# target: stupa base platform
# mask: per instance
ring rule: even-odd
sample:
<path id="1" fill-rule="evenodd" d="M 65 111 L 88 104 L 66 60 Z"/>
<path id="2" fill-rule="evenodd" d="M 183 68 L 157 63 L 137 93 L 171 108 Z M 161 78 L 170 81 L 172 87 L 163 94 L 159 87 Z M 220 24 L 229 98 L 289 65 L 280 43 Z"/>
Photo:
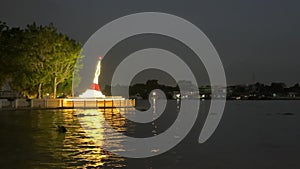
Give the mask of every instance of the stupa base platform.
<path id="1" fill-rule="evenodd" d="M 135 107 L 135 100 L 133 99 L 127 99 L 117 96 L 107 96 L 104 98 L 79 98 L 57 99 L 34 99 L 30 100 L 22 99 L 15 99 L 17 100 L 11 102 L 7 101 L 7 103 L 3 101 L 2 101 L 0 109 L 2 108 L 17 109 L 91 109 L 112 108 L 130 108 Z"/>

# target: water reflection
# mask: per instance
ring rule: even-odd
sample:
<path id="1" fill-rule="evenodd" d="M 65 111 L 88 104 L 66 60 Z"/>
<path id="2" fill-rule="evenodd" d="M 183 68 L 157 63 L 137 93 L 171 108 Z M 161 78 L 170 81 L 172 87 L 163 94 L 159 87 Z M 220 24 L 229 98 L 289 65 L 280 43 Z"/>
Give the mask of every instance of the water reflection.
<path id="1" fill-rule="evenodd" d="M 37 167 L 54 168 L 121 168 L 126 166 L 124 158 L 111 154 L 103 149 L 104 146 L 109 146 L 121 151 L 122 149 L 120 142 L 122 141 L 122 132 L 126 131 L 126 127 L 124 117 L 118 115 L 117 109 L 104 109 L 100 110 L 74 110 L 52 111 L 32 113 L 33 118 L 39 118 L 32 121 L 32 128 L 37 128 L 36 132 L 33 136 L 35 152 L 39 155 L 38 160 L 33 162 L 32 165 Z M 105 132 L 111 132 L 106 130 L 104 126 L 105 120 L 109 121 L 121 134 L 107 138 Z M 60 133 L 56 131 L 56 125 L 62 125 L 66 127 L 68 131 L 65 133 Z M 84 121 L 85 126 L 80 125 L 79 121 Z"/>
<path id="2" fill-rule="evenodd" d="M 243 102 L 228 102 L 227 111 L 217 131 L 207 143 L 199 144 L 197 139 L 200 133 L 210 105 L 210 102 L 204 102 L 200 108 L 198 121 L 190 133 L 180 144 L 169 151 L 158 156 L 143 159 L 123 158 L 103 150 L 101 146 L 97 147 L 92 138 L 87 136 L 80 124 L 78 119 L 82 118 L 87 120 L 96 118 L 100 121 L 106 120 L 117 128 L 121 133 L 125 130 L 130 131 L 138 136 L 148 137 L 154 128 L 151 122 L 148 126 L 133 125 L 117 113 L 134 113 L 129 109 L 112 110 L 114 109 L 98 110 L 88 113 L 82 110 L 66 110 L 62 111 L 58 110 L 0 110 L 0 157 L 0 168 L 30 168 L 70 169 L 77 168 L 128 168 L 133 169 L 150 168 L 161 169 L 202 168 L 206 169 L 217 168 L 252 168 L 299 168 L 298 155 L 300 151 L 299 141 L 300 117 L 296 110 L 300 109 L 299 101 L 245 101 Z M 154 130 L 159 134 L 173 124 L 176 115 L 176 109 L 165 113 L 154 123 L 158 128 Z M 103 136 L 102 141 L 103 145 L 110 144 L 116 148 L 121 148 L 122 137 L 107 138 Z M 57 125 L 63 125 L 69 130 L 65 133 L 56 132 Z M 294 116 L 280 116 L 286 112 L 293 112 Z M 93 113 L 97 116 L 84 116 Z M 101 132 L 109 132 L 104 128 Z M 172 107 L 176 108 L 176 103 Z"/>
<path id="3" fill-rule="evenodd" d="M 0 168 L 73 168 L 127 168 L 131 159 L 121 157 L 104 150 L 104 147 L 114 151 L 112 152 L 124 151 L 124 136 L 141 137 L 149 137 L 159 134 L 169 127 L 172 122 L 173 117 L 176 118 L 176 113 L 170 113 L 150 123 L 144 124 L 138 124 L 126 119 L 124 115 L 127 114 L 135 115 L 134 108 L 118 108 L 120 109 L 72 110 L 30 110 L 2 111 L 0 115 L 1 119 L 5 119 L 0 125 L 0 135 L 5 137 L 0 138 L 0 145 L 5 145 L 0 148 L 0 154 L 8 154 L 2 161 L 0 157 Z M 65 133 L 57 132 L 57 126 L 64 126 L 67 130 Z M 153 116 L 157 115 L 157 109 L 156 104 L 152 104 Z M 157 148 L 151 151 L 159 151 Z M 108 125 L 113 127 L 106 127 Z M 115 130 L 119 132 L 110 131 Z"/>

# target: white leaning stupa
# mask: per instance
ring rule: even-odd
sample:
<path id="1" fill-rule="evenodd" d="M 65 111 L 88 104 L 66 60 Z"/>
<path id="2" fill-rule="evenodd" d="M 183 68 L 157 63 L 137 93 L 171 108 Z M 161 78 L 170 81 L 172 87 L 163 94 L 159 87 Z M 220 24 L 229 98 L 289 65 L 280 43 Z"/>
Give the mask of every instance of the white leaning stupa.
<path id="1" fill-rule="evenodd" d="M 73 102 L 69 105 L 74 108 L 99 108 L 126 107 L 131 108 L 135 106 L 135 100 L 133 99 L 126 99 L 121 96 L 107 96 L 103 95 L 100 89 L 100 86 L 98 82 L 101 70 L 101 63 L 102 57 L 99 57 L 93 81 L 90 86 L 88 90 L 87 88 L 82 94 L 80 94 L 78 98 L 74 98 L 69 100 L 69 101 Z"/>
<path id="2" fill-rule="evenodd" d="M 99 57 L 99 59 L 96 69 L 93 82 L 90 87 L 90 89 L 87 89 L 85 92 L 80 95 L 79 94 L 79 98 L 105 98 L 105 95 L 103 95 L 100 89 L 100 87 L 98 83 L 98 79 L 100 75 L 101 69 L 101 63 L 102 57 Z"/>

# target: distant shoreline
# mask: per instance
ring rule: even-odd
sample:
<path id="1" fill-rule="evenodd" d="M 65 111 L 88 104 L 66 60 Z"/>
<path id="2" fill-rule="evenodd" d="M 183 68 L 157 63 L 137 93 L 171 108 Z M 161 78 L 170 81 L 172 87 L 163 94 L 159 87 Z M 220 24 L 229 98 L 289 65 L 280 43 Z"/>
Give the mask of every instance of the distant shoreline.
<path id="1" fill-rule="evenodd" d="M 257 98 L 243 99 L 228 98 L 225 100 L 258 100 L 256 101 L 263 100 L 300 100 L 300 97 L 292 98 L 286 97 L 288 98 L 284 97 L 280 97 L 276 98 Z"/>

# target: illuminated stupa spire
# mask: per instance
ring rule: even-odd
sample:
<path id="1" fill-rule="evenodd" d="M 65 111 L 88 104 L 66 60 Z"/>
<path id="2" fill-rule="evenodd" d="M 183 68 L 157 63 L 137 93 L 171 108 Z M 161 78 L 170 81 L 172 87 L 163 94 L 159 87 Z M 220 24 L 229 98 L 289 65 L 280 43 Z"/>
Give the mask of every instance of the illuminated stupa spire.
<path id="1" fill-rule="evenodd" d="M 99 57 L 99 58 L 96 69 L 94 76 L 93 82 L 90 87 L 90 89 L 87 89 L 84 93 L 79 96 L 81 98 L 103 98 L 106 96 L 104 95 L 103 95 L 100 89 L 100 86 L 98 81 L 101 71 L 101 65 L 102 57 Z"/>
<path id="2" fill-rule="evenodd" d="M 101 65 L 102 57 L 99 57 L 98 63 L 96 69 L 93 82 L 90 87 L 90 89 L 100 91 L 100 84 L 99 86 L 98 81 L 101 71 Z"/>

